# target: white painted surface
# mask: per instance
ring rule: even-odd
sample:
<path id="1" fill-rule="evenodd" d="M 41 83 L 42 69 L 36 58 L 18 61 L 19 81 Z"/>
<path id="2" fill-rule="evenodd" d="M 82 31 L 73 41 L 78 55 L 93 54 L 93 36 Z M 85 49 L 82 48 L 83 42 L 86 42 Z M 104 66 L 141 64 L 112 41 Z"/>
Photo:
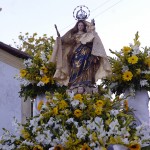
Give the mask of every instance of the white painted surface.
<path id="1" fill-rule="evenodd" d="M 149 96 L 147 91 L 145 90 L 138 90 L 140 91 L 135 91 L 135 96 L 130 96 L 126 99 L 128 99 L 128 103 L 129 107 L 133 109 L 133 113 L 136 120 L 137 125 L 139 125 L 143 123 L 145 123 L 149 124 L 149 107 L 148 109 L 149 105 L 148 107 L 149 103 Z M 128 90 L 125 91 L 125 96 L 128 96 L 130 93 L 130 91 Z"/>
<path id="2" fill-rule="evenodd" d="M 14 78 L 16 74 L 20 73 L 19 72 L 19 69 L 17 69 L 4 63 L 0 61 L 0 136 L 1 136 L 3 132 L 2 128 L 4 128 L 8 129 L 8 130 L 13 132 L 14 131 L 14 127 L 12 127 L 12 121 L 14 116 L 16 117 L 19 122 L 21 122 L 21 98 L 19 97 L 20 83 L 17 79 Z"/>

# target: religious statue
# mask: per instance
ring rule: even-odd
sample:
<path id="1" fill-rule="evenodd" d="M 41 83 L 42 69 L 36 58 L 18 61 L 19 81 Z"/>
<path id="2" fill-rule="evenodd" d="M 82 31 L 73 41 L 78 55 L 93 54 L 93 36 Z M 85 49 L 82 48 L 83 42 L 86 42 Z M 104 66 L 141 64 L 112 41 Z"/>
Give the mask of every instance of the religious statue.
<path id="1" fill-rule="evenodd" d="M 80 6 L 80 10 L 77 12 L 76 16 L 77 22 L 75 26 L 71 29 L 64 35 L 61 38 L 59 32 L 55 43 L 51 60 L 52 62 L 56 62 L 56 71 L 54 75 L 54 77 L 58 82 L 60 85 L 64 85 L 68 86 L 70 90 L 76 90 L 75 93 L 84 93 L 85 91 L 90 94 L 91 90 L 90 89 L 95 86 L 97 81 L 102 78 L 108 76 L 111 72 L 111 68 L 109 63 L 107 57 L 105 50 L 100 38 L 95 30 L 95 23 L 93 19 L 91 22 L 86 21 L 87 17 L 88 19 L 87 13 L 82 8 L 86 6 Z"/>

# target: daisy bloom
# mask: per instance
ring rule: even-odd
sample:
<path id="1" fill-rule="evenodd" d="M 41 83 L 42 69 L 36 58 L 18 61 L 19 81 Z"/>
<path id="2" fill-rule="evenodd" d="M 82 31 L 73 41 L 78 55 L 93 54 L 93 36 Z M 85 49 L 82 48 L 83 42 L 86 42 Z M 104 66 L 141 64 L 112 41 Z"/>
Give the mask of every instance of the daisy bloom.
<path id="1" fill-rule="evenodd" d="M 135 55 L 132 56 L 128 58 L 128 62 L 132 64 L 136 64 L 138 61 L 138 57 Z"/>
<path id="2" fill-rule="evenodd" d="M 125 72 L 124 72 L 123 76 L 123 80 L 128 81 L 132 80 L 133 75 L 132 72 L 128 71 L 127 71 Z"/>

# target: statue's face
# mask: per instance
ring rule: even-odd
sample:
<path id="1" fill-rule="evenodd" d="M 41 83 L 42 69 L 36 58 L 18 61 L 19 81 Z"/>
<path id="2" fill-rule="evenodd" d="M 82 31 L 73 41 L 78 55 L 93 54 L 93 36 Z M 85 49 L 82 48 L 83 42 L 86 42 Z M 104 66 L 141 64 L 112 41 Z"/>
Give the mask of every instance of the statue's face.
<path id="1" fill-rule="evenodd" d="M 83 31 L 84 27 L 84 25 L 81 21 L 78 25 L 78 29 L 79 31 Z"/>

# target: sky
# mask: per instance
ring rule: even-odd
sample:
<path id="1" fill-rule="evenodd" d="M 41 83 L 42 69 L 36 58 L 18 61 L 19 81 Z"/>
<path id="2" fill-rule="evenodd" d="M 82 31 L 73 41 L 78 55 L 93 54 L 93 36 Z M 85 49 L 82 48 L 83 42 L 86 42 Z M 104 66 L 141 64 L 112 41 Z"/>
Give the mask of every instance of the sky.
<path id="1" fill-rule="evenodd" d="M 90 11 L 90 16 L 87 20 L 89 21 L 94 18 L 96 25 L 96 29 L 102 41 L 108 55 L 110 56 L 109 49 L 116 50 L 120 50 L 123 46 L 127 46 L 131 43 L 133 43 L 134 36 L 137 31 L 139 31 L 141 47 L 150 46 L 150 0 L 0 0 L 0 8 L 2 8 L 2 11 L 0 11 L 0 41 L 13 46 L 13 39 L 19 44 L 18 37 L 21 31 L 24 35 L 27 31 L 31 35 L 36 32 L 40 36 L 44 34 L 56 37 L 56 32 L 54 26 L 56 24 L 61 35 L 62 35 L 75 25 L 76 21 L 73 17 L 73 11 L 76 7 L 80 5 L 84 5 L 88 7 Z"/>

